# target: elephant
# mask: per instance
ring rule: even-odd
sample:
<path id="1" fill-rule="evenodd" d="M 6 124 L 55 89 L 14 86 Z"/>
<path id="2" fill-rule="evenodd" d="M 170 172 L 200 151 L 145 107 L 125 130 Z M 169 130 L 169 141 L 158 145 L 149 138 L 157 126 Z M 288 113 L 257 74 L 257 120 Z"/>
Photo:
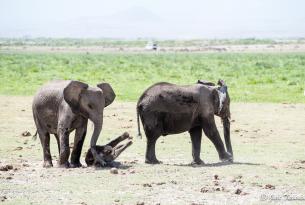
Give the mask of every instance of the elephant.
<path id="1" fill-rule="evenodd" d="M 87 130 L 88 119 L 92 121 L 94 125 L 94 129 L 90 143 L 90 147 L 95 160 L 104 165 L 107 163 L 97 154 L 96 145 L 98 138 L 102 129 L 103 121 L 103 114 L 104 108 L 110 105 L 114 100 L 116 96 L 110 84 L 106 83 L 101 83 L 96 86 L 98 87 L 92 87 L 85 83 L 79 81 L 67 80 L 56 80 L 48 83 L 40 88 L 34 97 L 32 106 L 33 116 L 42 147 L 43 151 L 43 167 L 53 167 L 50 149 L 50 134 L 54 134 L 58 145 L 59 155 L 58 166 L 68 168 L 81 167 L 80 158 L 82 148 Z M 68 161 L 70 153 L 69 144 L 69 135 L 74 129 L 75 131 L 74 146 L 71 154 L 71 163 Z"/>
<path id="2" fill-rule="evenodd" d="M 151 164 L 162 163 L 156 158 L 155 149 L 156 140 L 161 136 L 165 136 L 171 134 L 177 134 L 188 131 L 190 135 L 192 144 L 192 154 L 193 160 L 192 164 L 204 164 L 200 157 L 202 130 L 205 134 L 213 143 L 218 153 L 220 160 L 225 161 L 233 161 L 233 154 L 230 137 L 230 99 L 227 86 L 223 80 L 219 80 L 216 87 L 214 83 L 203 80 L 198 80 L 197 84 L 182 86 L 165 82 L 156 83 L 148 88 L 144 92 L 140 97 L 137 103 L 137 112 L 138 136 L 141 137 L 140 124 L 140 118 L 147 138 L 146 149 L 145 162 Z M 222 120 L 227 152 L 223 143 L 216 126 L 215 122 L 214 115 L 219 116 Z"/>
<path id="3" fill-rule="evenodd" d="M 106 145 L 100 146 L 96 146 L 97 153 L 99 154 L 101 158 L 103 158 L 106 163 L 107 163 L 106 166 L 111 166 L 109 167 L 115 166 L 113 163 L 116 158 L 127 148 L 133 143 L 131 142 L 133 141 L 129 140 L 124 144 L 118 144 L 127 139 L 131 139 L 132 138 L 128 135 L 130 134 L 126 132 L 120 136 L 116 138 L 110 142 Z M 87 152 L 85 159 L 87 166 L 93 166 L 91 165 L 100 166 L 98 163 L 94 164 L 94 159 L 92 153 L 90 148 Z"/>

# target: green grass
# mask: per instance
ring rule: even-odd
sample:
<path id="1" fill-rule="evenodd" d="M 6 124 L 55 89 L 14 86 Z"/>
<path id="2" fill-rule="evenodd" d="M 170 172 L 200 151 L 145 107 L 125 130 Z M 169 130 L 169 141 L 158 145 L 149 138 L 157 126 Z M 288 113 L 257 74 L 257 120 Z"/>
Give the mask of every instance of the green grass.
<path id="1" fill-rule="evenodd" d="M 180 84 L 191 84 L 197 82 L 198 79 L 207 79 L 215 82 L 220 78 L 226 80 L 233 101 L 248 102 L 270 102 L 305 103 L 305 98 L 304 94 L 305 86 L 305 53 L 291 54 L 196 54 L 192 53 L 166 54 L 153 53 L 147 54 L 75 54 L 36 54 L 2 53 L 0 56 L 0 94 L 5 95 L 33 95 L 38 88 L 47 81 L 54 79 L 73 79 L 87 82 L 93 85 L 99 82 L 104 81 L 111 83 L 114 88 L 119 100 L 128 101 L 133 101 L 137 100 L 140 94 L 150 85 L 157 82 L 164 81 Z"/>

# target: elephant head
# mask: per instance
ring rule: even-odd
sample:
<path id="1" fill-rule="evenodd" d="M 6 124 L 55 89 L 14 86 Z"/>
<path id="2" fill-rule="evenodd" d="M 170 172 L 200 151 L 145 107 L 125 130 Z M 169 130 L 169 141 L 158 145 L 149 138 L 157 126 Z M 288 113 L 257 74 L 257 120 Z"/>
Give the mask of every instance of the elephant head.
<path id="1" fill-rule="evenodd" d="M 212 99 L 214 110 L 215 115 L 221 117 L 223 125 L 224 132 L 224 136 L 227 150 L 232 156 L 233 159 L 233 154 L 230 137 L 230 115 L 231 117 L 230 110 L 230 99 L 227 86 L 223 80 L 219 80 L 217 84 L 219 85 L 215 87 L 215 84 L 211 82 L 204 80 L 198 80 L 198 82 L 196 83 L 202 84 L 207 86 L 211 89 L 212 93 Z"/>
<path id="2" fill-rule="evenodd" d="M 230 116 L 231 118 L 230 109 L 230 99 L 227 86 L 223 80 L 219 80 L 218 83 L 218 87 L 213 90 L 214 105 L 216 109 L 215 110 L 215 114 L 220 117 L 221 117 L 223 125 L 225 142 L 227 150 L 232 156 L 232 160 L 233 158 L 233 152 L 231 144 L 230 135 Z"/>
<path id="3" fill-rule="evenodd" d="M 92 121 L 94 125 L 94 130 L 91 138 L 90 145 L 91 148 L 95 146 L 102 128 L 103 122 L 103 113 L 104 107 L 108 106 L 113 102 L 115 98 L 115 94 L 111 86 L 107 83 L 102 83 L 97 85 L 97 87 L 90 87 L 86 84 L 78 81 L 71 81 L 66 87 L 63 92 L 64 96 L 64 100 L 69 104 L 74 114 L 78 114 Z"/>

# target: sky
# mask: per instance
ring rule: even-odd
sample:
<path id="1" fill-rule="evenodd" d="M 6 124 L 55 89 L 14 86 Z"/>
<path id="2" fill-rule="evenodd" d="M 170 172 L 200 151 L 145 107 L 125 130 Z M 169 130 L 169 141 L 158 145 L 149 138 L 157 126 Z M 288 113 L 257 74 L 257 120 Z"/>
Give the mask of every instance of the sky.
<path id="1" fill-rule="evenodd" d="M 0 37 L 54 37 L 59 38 L 63 37 L 82 38 L 124 38 L 128 39 L 145 38 L 170 39 L 215 38 L 276 38 L 305 37 L 305 1 L 301 0 L 190 0 L 47 0 L 0 0 Z"/>

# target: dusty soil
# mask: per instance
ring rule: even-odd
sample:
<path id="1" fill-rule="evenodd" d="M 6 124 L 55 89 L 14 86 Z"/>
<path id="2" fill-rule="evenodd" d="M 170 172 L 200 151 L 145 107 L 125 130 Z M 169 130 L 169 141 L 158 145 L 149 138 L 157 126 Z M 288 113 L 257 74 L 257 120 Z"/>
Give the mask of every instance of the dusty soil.
<path id="1" fill-rule="evenodd" d="M 145 137 L 141 140 L 136 138 L 136 124 L 135 103 L 115 103 L 107 108 L 103 131 L 98 144 L 102 144 L 127 130 L 134 137 L 134 144 L 123 153 L 118 159 L 122 164 L 118 169 L 118 174 L 111 173 L 109 168 L 99 169 L 91 168 L 61 169 L 56 167 L 47 169 L 42 168 L 42 152 L 39 140 L 33 141 L 31 136 L 35 131 L 31 110 L 31 97 L 12 97 L 0 96 L 0 171 L 0 202 L 6 204 L 156 204 L 265 204 L 276 203 L 305 204 L 305 104 L 274 104 L 232 103 L 232 140 L 235 157 L 235 162 L 231 164 L 219 162 L 216 151 L 211 142 L 204 136 L 201 155 L 206 164 L 202 166 L 191 166 L 191 146 L 189 137 L 187 133 L 173 136 L 161 137 L 157 144 L 157 157 L 164 163 L 160 165 L 148 165 L 144 163 Z M 88 148 L 90 136 L 93 128 L 90 123 L 81 161 L 84 165 L 85 152 Z M 51 146 L 54 166 L 58 155 L 54 137 L 51 138 Z M 217 119 L 219 129 L 222 135 L 220 120 Z M 69 141 L 73 141 L 72 133 Z"/>
<path id="2" fill-rule="evenodd" d="M 126 53 L 131 52 L 139 53 L 160 52 L 188 52 L 211 53 L 233 53 L 241 53 L 259 53 L 261 52 L 266 53 L 297 52 L 305 52 L 305 44 L 257 44 L 255 45 L 205 45 L 199 46 L 177 47 L 159 47 L 157 51 L 146 50 L 144 47 L 113 47 L 91 46 L 87 46 L 75 47 L 71 46 L 67 47 L 61 46 L 56 47 L 40 46 L 1 46 L 0 49 L 1 52 L 39 52 L 62 53 L 93 53 L 116 52 L 122 52 Z"/>

